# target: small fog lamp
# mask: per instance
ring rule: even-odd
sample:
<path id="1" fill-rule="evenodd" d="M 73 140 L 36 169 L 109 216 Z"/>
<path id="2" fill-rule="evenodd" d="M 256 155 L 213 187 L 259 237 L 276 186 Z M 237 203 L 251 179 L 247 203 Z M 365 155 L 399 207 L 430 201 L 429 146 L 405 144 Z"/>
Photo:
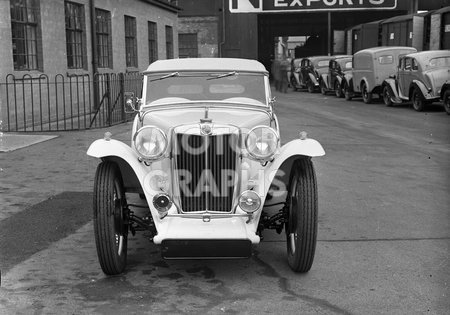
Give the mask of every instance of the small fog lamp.
<path id="1" fill-rule="evenodd" d="M 242 209 L 244 211 L 248 213 L 252 213 L 259 209 L 259 208 L 261 204 L 261 199 L 256 192 L 249 190 L 247 190 L 242 193 L 239 198 L 239 205 Z"/>
<path id="2" fill-rule="evenodd" d="M 153 198 L 153 204 L 158 212 L 161 214 L 164 214 L 168 212 L 172 205 L 172 202 L 170 198 L 167 194 L 163 193 L 156 195 Z"/>

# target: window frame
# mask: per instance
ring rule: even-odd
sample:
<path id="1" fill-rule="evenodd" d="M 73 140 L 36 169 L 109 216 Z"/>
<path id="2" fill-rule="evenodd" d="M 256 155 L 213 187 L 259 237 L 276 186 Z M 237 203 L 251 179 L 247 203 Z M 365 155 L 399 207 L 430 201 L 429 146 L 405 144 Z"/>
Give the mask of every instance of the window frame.
<path id="1" fill-rule="evenodd" d="M 68 1 L 64 1 L 65 15 L 66 46 L 67 65 L 68 69 L 87 69 L 86 37 L 85 14 L 84 4 Z M 73 8 L 73 12 L 68 12 L 68 8 L 69 6 Z M 68 13 L 75 13 L 75 15 L 68 15 Z M 71 18 L 76 19 L 70 23 Z"/>
<path id="2" fill-rule="evenodd" d="M 96 47 L 97 58 L 96 62 L 97 68 L 108 68 L 113 69 L 112 40 L 111 17 L 111 12 L 103 9 L 95 8 L 95 25 Z"/>
<path id="3" fill-rule="evenodd" d="M 173 32 L 174 33 L 173 27 L 169 25 L 166 25 L 165 28 L 166 46 L 166 58 L 169 59 L 173 59 L 174 57 L 174 51 L 173 47 L 174 43 L 173 42 L 174 36 Z"/>
<path id="4" fill-rule="evenodd" d="M 40 0 L 27 0 L 23 1 L 17 0 L 10 0 L 11 32 L 13 66 L 15 71 L 19 71 L 42 70 L 42 38 L 40 30 Z"/>
<path id="5" fill-rule="evenodd" d="M 187 58 L 185 57 L 193 58 L 197 58 L 198 56 L 198 33 L 179 33 L 178 36 L 178 44 L 179 58 Z M 192 43 L 192 45 L 188 45 L 184 46 L 184 43 Z M 187 37 L 189 38 L 183 38 L 183 36 Z M 185 40 L 185 39 L 189 39 L 190 40 Z M 194 38 L 195 36 L 195 40 L 193 40 Z"/>
<path id="6" fill-rule="evenodd" d="M 148 39 L 149 59 L 149 64 L 150 64 L 155 61 L 158 60 L 158 48 L 157 27 L 157 23 L 152 21 L 148 21 Z"/>
<path id="7" fill-rule="evenodd" d="M 138 66 L 137 38 L 137 30 L 136 17 L 124 15 L 124 21 L 125 43 L 125 53 L 126 67 L 131 68 L 137 68 Z"/>

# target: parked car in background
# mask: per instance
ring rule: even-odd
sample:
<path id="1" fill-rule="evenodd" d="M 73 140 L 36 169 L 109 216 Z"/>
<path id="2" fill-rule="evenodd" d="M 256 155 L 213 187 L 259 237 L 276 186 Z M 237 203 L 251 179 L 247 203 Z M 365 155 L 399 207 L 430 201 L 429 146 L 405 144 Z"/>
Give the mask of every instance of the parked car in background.
<path id="1" fill-rule="evenodd" d="M 338 55 L 329 61 L 329 65 L 328 72 L 321 75 L 321 80 L 320 85 L 322 94 L 326 95 L 325 94 L 329 92 L 334 92 L 338 98 L 344 96 L 343 84 L 345 81 L 345 74 L 352 70 L 352 55 Z"/>
<path id="2" fill-rule="evenodd" d="M 401 57 L 396 74 L 384 80 L 383 85 L 383 97 L 384 103 L 388 106 L 405 102 L 412 102 L 413 108 L 417 111 L 422 111 L 426 105 L 441 99 L 441 89 L 445 82 L 450 79 L 450 50 L 434 50 L 432 51 L 425 51 L 414 53 Z"/>
<path id="3" fill-rule="evenodd" d="M 446 112 L 446 113 L 450 115 L 450 78 L 442 87 L 440 95 L 441 99 L 443 103 L 444 108 Z"/>
<path id="4" fill-rule="evenodd" d="M 382 84 L 384 80 L 395 73 L 399 63 L 399 58 L 403 56 L 418 51 L 413 47 L 393 46 L 391 47 L 376 47 L 362 50 L 355 53 L 353 57 L 353 67 L 351 76 L 347 76 L 348 82 L 345 88 L 345 96 L 347 100 L 351 100 L 353 97 L 361 95 L 365 103 L 371 103 L 374 94 L 382 95 Z"/>
<path id="5" fill-rule="evenodd" d="M 162 258 L 169 259 L 244 258 L 252 256 L 252 248 L 261 242 L 263 229 L 273 229 L 280 233 L 285 230 L 287 249 L 287 263 L 294 272 L 306 272 L 311 268 L 315 254 L 318 220 L 318 202 L 316 176 L 311 158 L 326 154 L 320 143 L 307 137 L 306 133 L 300 132 L 298 138 L 281 145 L 279 127 L 271 93 L 268 73 L 262 64 L 253 60 L 226 58 L 185 58 L 155 61 L 144 73 L 142 98 L 138 99 L 132 94 L 127 94 L 126 102 L 128 110 L 136 113 L 131 132 L 131 146 L 112 138 L 110 133 L 92 143 L 87 154 L 100 160 L 94 180 L 94 230 L 99 261 L 104 274 L 121 274 L 126 266 L 128 234 L 144 230 L 153 242 L 160 247 Z M 140 200 L 134 196 L 143 198 L 139 204 L 127 200 Z"/>
<path id="6" fill-rule="evenodd" d="M 321 75 L 328 72 L 329 62 L 334 57 L 330 56 L 313 56 L 301 59 L 300 66 L 299 84 L 299 88 L 307 88 L 308 92 L 312 93 L 318 90 L 320 86 L 320 81 Z"/>

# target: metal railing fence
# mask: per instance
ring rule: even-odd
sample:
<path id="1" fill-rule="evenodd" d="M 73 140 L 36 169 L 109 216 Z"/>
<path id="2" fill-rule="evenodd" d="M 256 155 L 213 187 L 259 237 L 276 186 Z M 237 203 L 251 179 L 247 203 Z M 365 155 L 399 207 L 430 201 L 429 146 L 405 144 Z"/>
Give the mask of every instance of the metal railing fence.
<path id="1" fill-rule="evenodd" d="M 79 130 L 105 127 L 131 120 L 134 115 L 124 113 L 124 92 L 133 92 L 139 96 L 142 88 L 142 74 L 137 73 L 106 73 L 91 75 L 87 74 L 66 76 L 59 74 L 50 77 L 44 73 L 36 77 L 26 74 L 19 78 L 11 74 L 7 75 L 4 82 L 0 82 L 0 99 L 2 104 L 2 131 L 14 132 L 58 131 Z"/>

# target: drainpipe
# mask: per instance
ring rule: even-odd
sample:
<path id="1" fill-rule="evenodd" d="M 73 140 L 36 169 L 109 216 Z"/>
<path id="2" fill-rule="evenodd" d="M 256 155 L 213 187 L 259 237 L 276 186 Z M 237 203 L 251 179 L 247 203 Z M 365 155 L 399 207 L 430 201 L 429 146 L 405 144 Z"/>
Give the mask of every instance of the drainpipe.
<path id="1" fill-rule="evenodd" d="M 226 41 L 226 32 L 225 25 L 226 27 L 225 20 L 225 0 L 222 0 L 222 36 L 221 41 L 219 44 L 219 57 L 223 57 L 223 48 L 222 48 Z"/>
<path id="2" fill-rule="evenodd" d="M 97 73 L 97 64 L 96 37 L 96 27 L 95 22 L 96 18 L 95 13 L 95 0 L 89 0 L 90 9 L 91 39 L 92 59 L 92 70 L 93 74 Z"/>
<path id="3" fill-rule="evenodd" d="M 89 0 L 90 12 L 91 37 L 91 41 L 92 63 L 92 71 L 93 93 L 93 104 L 95 109 L 97 109 L 99 105 L 98 88 L 98 81 L 95 80 L 98 69 L 97 64 L 97 54 L 96 45 L 97 41 L 96 36 L 96 25 L 95 20 L 96 22 L 95 7 L 95 0 Z"/>

